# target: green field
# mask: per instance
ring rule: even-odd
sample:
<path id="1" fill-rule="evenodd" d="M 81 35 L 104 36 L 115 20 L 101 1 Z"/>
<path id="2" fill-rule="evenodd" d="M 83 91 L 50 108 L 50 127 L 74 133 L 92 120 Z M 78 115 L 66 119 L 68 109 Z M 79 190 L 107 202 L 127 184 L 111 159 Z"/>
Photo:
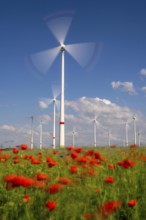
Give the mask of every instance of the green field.
<path id="1" fill-rule="evenodd" d="M 0 220 L 84 220 L 88 219 L 131 220 L 146 220 L 146 147 L 140 147 L 132 148 L 131 147 L 113 147 L 89 148 L 74 148 L 70 147 L 63 149 L 50 150 L 45 149 L 41 150 L 32 150 L 28 149 L 24 150 L 0 150 Z"/>

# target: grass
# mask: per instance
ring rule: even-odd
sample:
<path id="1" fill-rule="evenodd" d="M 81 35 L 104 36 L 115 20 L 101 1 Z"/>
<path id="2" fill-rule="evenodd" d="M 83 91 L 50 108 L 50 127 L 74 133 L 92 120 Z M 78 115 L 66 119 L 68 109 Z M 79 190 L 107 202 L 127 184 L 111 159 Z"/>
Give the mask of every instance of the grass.
<path id="1" fill-rule="evenodd" d="M 19 152 L 15 153 L 11 150 L 7 151 L 0 150 L 0 220 L 61 220 L 84 220 L 88 219 L 129 220 L 139 220 L 146 219 L 145 206 L 146 208 L 146 147 L 135 148 L 117 147 L 112 148 L 106 147 L 102 148 L 78 148 L 50 150 L 28 150 L 30 149 L 23 150 L 19 149 Z M 37 174 L 45 174 L 47 177 L 43 180 L 37 180 Z M 46 206 L 47 202 L 51 202 L 51 206 Z M 52 209 L 53 202 L 56 204 Z M 20 175 L 24 177 L 19 179 Z M 31 184 L 27 185 L 30 180 Z M 5 178 L 9 176 L 11 179 Z"/>

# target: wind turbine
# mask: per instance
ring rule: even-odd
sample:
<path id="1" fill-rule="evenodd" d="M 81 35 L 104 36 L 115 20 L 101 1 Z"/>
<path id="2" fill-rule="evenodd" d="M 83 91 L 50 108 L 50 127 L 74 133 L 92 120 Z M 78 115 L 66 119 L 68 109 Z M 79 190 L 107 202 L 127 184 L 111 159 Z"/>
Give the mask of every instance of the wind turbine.
<path id="1" fill-rule="evenodd" d="M 96 58 L 98 54 L 99 55 L 101 44 L 93 43 L 83 43 L 66 45 L 64 44 L 69 28 L 71 24 L 74 13 L 70 11 L 66 11 L 68 12 L 62 12 L 55 14 L 52 15 L 45 18 L 45 23 L 46 21 L 47 25 L 59 43 L 59 46 L 55 48 L 48 50 L 43 51 L 30 56 L 29 61 L 34 69 L 38 72 L 41 73 L 39 72 L 47 73 L 47 72 L 53 63 L 60 51 L 61 55 L 61 85 L 60 106 L 60 131 L 59 142 L 60 148 L 64 148 L 65 146 L 65 131 L 64 110 L 64 83 L 65 61 L 65 52 L 68 52 L 82 67 L 86 67 L 87 68 L 92 65 L 94 60 L 95 62 L 95 56 Z"/>
<path id="2" fill-rule="evenodd" d="M 45 104 L 47 107 L 51 104 L 53 103 L 53 126 L 52 141 L 52 146 L 54 150 L 56 147 L 56 105 L 58 108 L 59 100 L 58 102 L 57 98 L 59 95 L 60 94 L 59 87 L 55 86 L 57 87 L 53 86 L 52 89 L 53 94 L 53 98 L 51 99 L 43 98 L 39 101 L 44 103 L 45 103 Z"/>
<path id="3" fill-rule="evenodd" d="M 129 139 L 128 136 L 128 119 L 125 123 L 125 146 L 129 147 L 128 146 Z"/>
<path id="4" fill-rule="evenodd" d="M 96 130 L 97 122 L 97 118 L 95 117 L 93 121 L 94 127 L 94 147 L 96 147 Z"/>
<path id="5" fill-rule="evenodd" d="M 109 128 L 108 133 L 108 145 L 110 148 L 111 144 L 111 132 Z"/>
<path id="6" fill-rule="evenodd" d="M 134 143 L 136 146 L 136 116 L 134 114 L 132 118 L 133 119 L 134 131 Z"/>
<path id="7" fill-rule="evenodd" d="M 72 133 L 73 143 L 72 141 L 73 148 L 75 145 L 75 135 L 78 133 L 74 130 L 76 129 L 73 129 Z"/>
<path id="8" fill-rule="evenodd" d="M 42 121 L 40 121 L 40 149 L 42 149 Z"/>
<path id="9" fill-rule="evenodd" d="M 129 119 L 131 119 L 131 115 L 130 117 L 129 115 L 126 121 L 124 119 L 123 122 L 124 120 L 125 130 L 125 146 L 127 146 L 128 148 L 129 142 L 128 132 L 129 124 Z M 125 113 L 129 113 L 127 112 L 125 111 Z"/>
<path id="10" fill-rule="evenodd" d="M 34 116 L 31 116 L 30 118 L 32 122 L 31 125 L 31 149 L 33 149 L 34 145 L 34 135 L 33 126 Z"/>
<path id="11" fill-rule="evenodd" d="M 138 144 L 140 148 L 141 142 L 141 131 L 138 131 Z"/>

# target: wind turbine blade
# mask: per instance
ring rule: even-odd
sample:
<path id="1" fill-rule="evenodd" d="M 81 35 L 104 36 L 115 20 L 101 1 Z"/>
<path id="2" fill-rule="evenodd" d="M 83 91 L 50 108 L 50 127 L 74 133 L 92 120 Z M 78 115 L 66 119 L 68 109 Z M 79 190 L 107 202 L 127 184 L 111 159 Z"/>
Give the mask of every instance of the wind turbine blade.
<path id="1" fill-rule="evenodd" d="M 42 74 L 46 74 L 53 63 L 55 59 L 59 53 L 60 49 L 60 47 L 54 47 L 56 48 L 46 50 L 38 53 L 33 54 L 28 57 L 28 61 L 32 68 L 36 71 Z"/>
<path id="2" fill-rule="evenodd" d="M 66 52 L 67 50 L 69 54 L 84 68 L 88 68 L 87 69 L 93 65 L 97 60 L 98 59 L 101 52 L 101 48 L 102 44 L 100 43 L 88 42 L 90 43 L 82 43 L 66 45 L 65 46 Z"/>
<path id="3" fill-rule="evenodd" d="M 65 12 L 61 12 L 53 14 L 52 15 L 45 18 L 45 20 L 47 24 L 47 25 L 55 37 L 57 41 L 61 44 L 63 44 L 67 35 L 69 28 L 71 24 L 74 13 L 71 11 L 63 11 Z"/>
<path id="4" fill-rule="evenodd" d="M 58 85 L 53 85 L 52 88 L 53 98 L 57 99 L 56 98 L 60 95 L 60 86 Z"/>

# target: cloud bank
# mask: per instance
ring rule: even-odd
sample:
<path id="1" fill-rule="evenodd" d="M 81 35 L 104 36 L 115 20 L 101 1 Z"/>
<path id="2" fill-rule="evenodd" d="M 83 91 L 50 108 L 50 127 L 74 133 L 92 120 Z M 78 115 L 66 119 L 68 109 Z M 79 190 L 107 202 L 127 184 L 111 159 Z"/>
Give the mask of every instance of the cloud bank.
<path id="1" fill-rule="evenodd" d="M 73 137 L 74 139 L 75 146 L 93 146 L 94 140 L 94 120 L 96 116 L 97 122 L 97 146 L 103 146 L 108 145 L 109 141 L 109 133 L 110 135 L 110 143 L 117 145 L 125 145 L 125 135 L 126 123 L 128 123 L 128 140 L 129 144 L 134 143 L 134 138 L 133 127 L 134 129 L 133 115 L 136 115 L 137 143 L 139 137 L 137 132 L 141 131 L 141 143 L 146 143 L 144 134 L 145 134 L 146 127 L 145 123 L 146 119 L 141 112 L 135 111 L 125 106 L 124 107 L 112 102 L 111 100 L 106 99 L 102 99 L 98 97 L 93 98 L 85 97 L 81 97 L 75 100 L 66 100 L 65 105 L 66 109 L 65 114 L 65 142 L 66 146 L 73 144 Z M 17 145 L 25 141 L 30 147 L 31 133 L 31 124 L 27 124 L 20 126 L 9 125 L 5 124 L 0 127 L 1 132 L 0 136 L 2 145 L 6 145 L 6 141 L 12 140 L 10 145 Z M 52 143 L 53 116 L 53 115 L 44 114 L 44 110 L 43 108 L 38 116 L 39 120 L 34 121 L 34 139 L 35 147 L 39 147 L 40 133 L 40 128 L 39 124 L 41 119 L 43 121 L 42 125 L 43 131 L 43 146 L 51 147 Z M 59 113 L 56 114 L 56 144 L 60 143 L 59 142 Z"/>

